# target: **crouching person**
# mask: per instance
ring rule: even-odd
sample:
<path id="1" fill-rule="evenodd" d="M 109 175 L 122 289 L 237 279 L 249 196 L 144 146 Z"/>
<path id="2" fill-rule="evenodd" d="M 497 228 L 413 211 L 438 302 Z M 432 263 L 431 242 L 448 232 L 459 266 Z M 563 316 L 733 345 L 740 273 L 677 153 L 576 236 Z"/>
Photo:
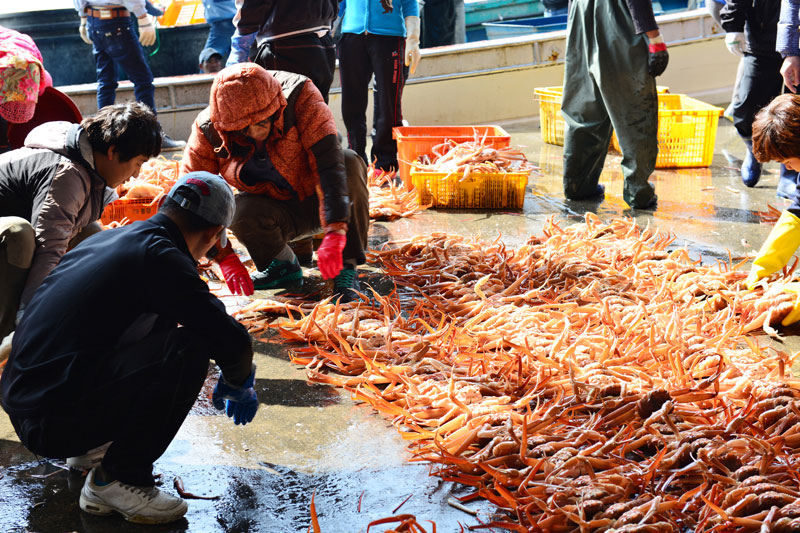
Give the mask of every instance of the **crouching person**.
<path id="1" fill-rule="evenodd" d="M 90 469 L 79 499 L 81 510 L 104 516 L 115 511 L 134 523 L 167 523 L 181 518 L 188 508 L 184 500 L 155 488 L 152 464 L 163 454 L 182 424 L 204 383 L 210 358 L 223 370 L 212 400 L 219 409 L 227 402 L 227 412 L 238 425 L 252 421 L 257 409 L 250 337 L 245 328 L 226 313 L 225 308 L 198 275 L 196 263 L 220 238 L 225 241 L 225 229 L 233 219 L 234 199 L 231 190 L 221 177 L 200 171 L 181 177 L 153 218 L 98 234 L 67 253 L 33 297 L 17 329 L 10 357 L 0 380 L 0 401 L 24 446 L 43 457 L 67 458 L 69 466 Z"/>
<path id="2" fill-rule="evenodd" d="M 106 204 L 116 198 L 114 188 L 133 176 L 137 176 L 143 163 L 161 152 L 161 129 L 154 114 L 142 103 L 129 103 L 105 107 L 79 125 L 66 122 L 49 122 L 34 128 L 26 138 L 25 147 L 0 155 L 0 340 L 14 329 L 18 307 L 24 308 L 47 275 L 52 271 L 69 248 L 90 234 L 100 231 L 99 219 Z"/>
<path id="3" fill-rule="evenodd" d="M 319 270 L 324 278 L 334 280 L 334 297 L 345 303 L 357 298 L 358 285 L 356 265 L 364 263 L 369 225 L 369 195 L 366 180 L 366 166 L 353 151 L 341 149 L 332 113 L 311 80 L 298 74 L 280 71 L 268 71 L 253 63 L 240 63 L 222 70 L 212 83 L 209 107 L 196 118 L 182 161 L 183 172 L 200 170 L 219 173 L 240 192 L 236 197 L 236 211 L 231 229 L 250 254 L 259 272 L 251 278 L 229 246 L 215 257 L 232 291 L 251 295 L 254 290 L 283 288 L 302 283 L 303 274 L 299 259 L 288 244 L 324 231 L 324 238 L 317 252 Z"/>

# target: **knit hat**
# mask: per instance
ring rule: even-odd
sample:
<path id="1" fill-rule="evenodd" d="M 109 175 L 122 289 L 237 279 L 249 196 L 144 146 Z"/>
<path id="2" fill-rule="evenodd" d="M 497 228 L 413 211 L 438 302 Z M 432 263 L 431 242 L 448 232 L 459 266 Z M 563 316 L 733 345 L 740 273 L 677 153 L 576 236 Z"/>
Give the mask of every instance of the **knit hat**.
<path id="1" fill-rule="evenodd" d="M 235 207 L 234 195 L 230 187 L 221 176 L 204 171 L 194 171 L 186 174 L 179 179 L 167 195 L 179 204 L 182 208 L 195 214 L 209 223 L 223 226 L 220 236 L 220 243 L 224 248 L 227 244 L 226 229 L 232 223 Z"/>
<path id="2" fill-rule="evenodd" d="M 283 96 L 280 83 L 262 67 L 254 63 L 244 62 L 228 67 L 219 72 L 213 82 L 210 95 L 210 118 L 216 129 L 222 132 L 241 130 L 266 119 L 274 115 L 286 106 L 286 101 Z"/>
<path id="3" fill-rule="evenodd" d="M 41 54 L 32 39 L 26 35 L 0 26 L 0 115 L 6 120 L 13 123 L 23 123 L 29 121 L 33 116 L 38 96 L 44 92 L 45 88 L 53 85 L 51 76 L 43 67 Z"/>

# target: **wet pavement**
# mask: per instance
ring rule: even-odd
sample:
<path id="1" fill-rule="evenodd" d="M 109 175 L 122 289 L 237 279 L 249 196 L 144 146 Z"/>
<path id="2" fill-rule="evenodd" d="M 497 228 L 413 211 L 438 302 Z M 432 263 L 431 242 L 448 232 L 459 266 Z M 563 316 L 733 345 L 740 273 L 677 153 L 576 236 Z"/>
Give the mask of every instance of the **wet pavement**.
<path id="1" fill-rule="evenodd" d="M 466 504 L 478 512 L 477 518 L 447 505 L 448 497 L 466 495 L 470 490 L 428 475 L 429 466 L 410 462 L 406 445 L 387 419 L 352 401 L 348 394 L 327 386 L 308 384 L 303 369 L 291 364 L 285 346 L 279 342 L 256 342 L 258 368 L 256 386 L 261 406 L 253 423 L 241 428 L 211 408 L 202 397 L 163 457 L 155 465 L 169 491 L 176 475 L 183 479 L 187 491 L 206 496 L 219 496 L 214 500 L 189 500 L 189 510 L 184 520 L 169 526 L 135 526 L 116 517 L 102 518 L 81 513 L 77 500 L 84 478 L 63 469 L 63 462 L 40 459 L 27 452 L 18 441 L 5 414 L 0 411 L 0 532 L 121 532 L 134 531 L 171 532 L 307 532 L 310 523 L 309 510 L 313 492 L 323 533 L 366 531 L 368 522 L 397 513 L 412 513 L 420 520 L 434 520 L 440 532 L 453 532 L 492 518 L 492 507 L 484 502 Z M 622 200 L 622 179 L 618 155 L 609 154 L 601 183 L 606 184 L 606 199 L 602 204 L 564 201 L 561 179 L 561 147 L 542 144 L 537 122 L 523 121 L 502 125 L 512 136 L 512 144 L 522 145 L 530 160 L 542 167 L 543 176 L 531 175 L 522 211 L 427 211 L 412 218 L 373 224 L 370 245 L 440 230 L 492 240 L 499 236 L 512 248 L 538 232 L 551 215 L 567 224 L 581 221 L 585 212 L 594 211 L 605 221 L 618 216 L 634 216 L 638 223 L 674 233 L 676 246 L 686 246 L 694 256 L 708 262 L 746 256 L 756 251 L 772 226 L 758 215 L 771 205 L 781 210 L 789 201 L 775 197 L 779 165 L 768 164 L 759 186 L 749 190 L 741 184 L 735 158 L 744 156 L 744 147 L 728 120 L 720 120 L 713 166 L 709 168 L 656 171 L 651 179 L 660 198 L 656 212 L 630 210 Z M 784 330 L 784 349 L 793 352 L 800 350 L 796 329 Z"/>

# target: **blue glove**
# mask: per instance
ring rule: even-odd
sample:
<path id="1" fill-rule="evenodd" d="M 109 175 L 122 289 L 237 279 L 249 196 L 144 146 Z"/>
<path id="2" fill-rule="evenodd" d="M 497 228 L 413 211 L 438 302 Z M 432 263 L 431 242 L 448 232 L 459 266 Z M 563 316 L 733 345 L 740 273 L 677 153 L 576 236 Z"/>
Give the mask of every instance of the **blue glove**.
<path id="1" fill-rule="evenodd" d="M 239 63 L 249 61 L 249 55 L 252 45 L 256 38 L 256 32 L 245 35 L 240 35 L 237 28 L 231 38 L 231 51 L 226 63 L 226 67 Z"/>
<path id="2" fill-rule="evenodd" d="M 225 409 L 227 416 L 233 418 L 235 425 L 244 425 L 252 421 L 258 408 L 258 401 L 254 388 L 255 367 L 241 388 L 235 388 L 229 385 L 225 380 L 221 371 L 218 382 L 212 394 L 212 402 L 215 408 L 219 410 Z"/>

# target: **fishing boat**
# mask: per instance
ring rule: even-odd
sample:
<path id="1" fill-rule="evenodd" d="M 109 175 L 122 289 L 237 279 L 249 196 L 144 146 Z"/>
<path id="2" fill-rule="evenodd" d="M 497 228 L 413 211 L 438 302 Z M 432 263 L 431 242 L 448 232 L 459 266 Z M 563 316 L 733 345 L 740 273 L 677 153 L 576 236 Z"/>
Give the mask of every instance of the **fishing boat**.
<path id="1" fill-rule="evenodd" d="M 564 28 L 543 28 L 523 34 L 422 50 L 422 59 L 416 72 L 408 81 L 403 95 L 403 114 L 408 123 L 434 125 L 481 124 L 530 118 L 538 116 L 538 103 L 534 98 L 534 88 L 563 85 L 566 32 Z M 725 104 L 729 101 L 738 60 L 726 50 L 723 34 L 704 9 L 663 10 L 657 19 L 670 51 L 670 65 L 658 82 L 675 93 L 683 93 L 712 104 Z M 198 112 L 208 105 L 208 97 L 213 75 L 193 74 L 189 75 L 157 77 L 155 81 L 159 118 L 169 136 L 185 139 Z M 74 100 L 84 115 L 96 111 L 96 83 L 80 83 L 58 87 Z M 330 94 L 330 104 L 340 130 L 344 131 L 341 115 L 341 95 L 337 75 Z M 118 100 L 133 99 L 133 86 L 128 82 L 120 82 Z M 68 37 L 79 41 L 76 21 L 74 34 L 62 33 L 61 47 Z M 161 30 L 165 41 L 176 27 Z M 661 0 L 662 9 L 668 1 Z"/>

